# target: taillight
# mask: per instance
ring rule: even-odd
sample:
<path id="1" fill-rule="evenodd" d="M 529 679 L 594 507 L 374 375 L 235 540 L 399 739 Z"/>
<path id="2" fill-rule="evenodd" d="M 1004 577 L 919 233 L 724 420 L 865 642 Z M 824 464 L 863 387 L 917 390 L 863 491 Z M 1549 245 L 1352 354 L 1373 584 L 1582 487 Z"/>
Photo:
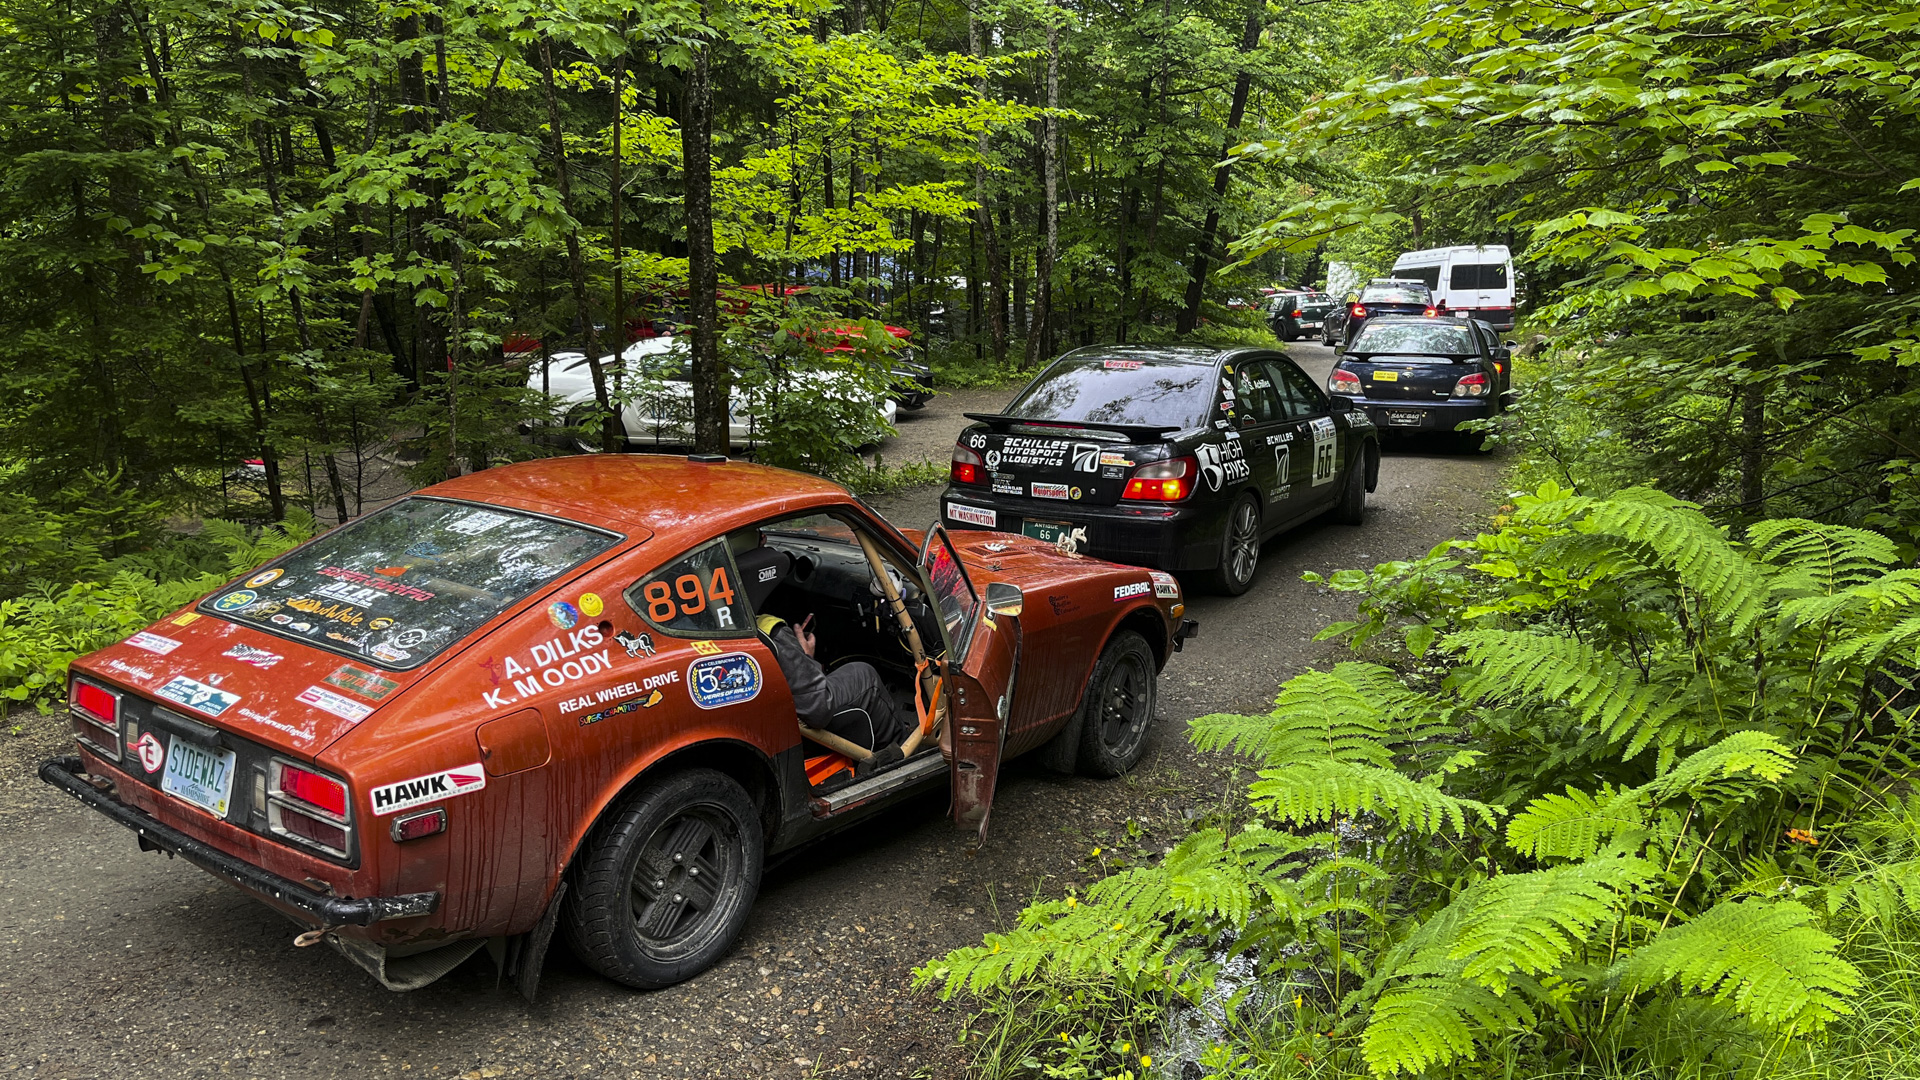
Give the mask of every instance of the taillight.
<path id="1" fill-rule="evenodd" d="M 69 700 L 74 735 L 81 743 L 110 760 L 119 761 L 121 757 L 121 723 L 118 694 L 96 684 L 76 679 L 70 683 Z"/>
<path id="2" fill-rule="evenodd" d="M 986 483 L 984 458 L 977 452 L 962 446 L 956 446 L 953 452 L 950 469 L 950 477 L 954 482 L 971 485 L 980 485 Z"/>
<path id="3" fill-rule="evenodd" d="M 1423 315 L 1427 317 L 1436 317 L 1438 313 L 1437 307 L 1429 306 L 1423 310 Z"/>
<path id="4" fill-rule="evenodd" d="M 1295 309 L 1291 314 L 1291 318 L 1302 318 L 1305 314 L 1304 310 L 1300 309 Z"/>
<path id="5" fill-rule="evenodd" d="M 1463 377 L 1457 381 L 1453 391 L 1453 397 L 1484 397 L 1489 391 L 1489 382 L 1485 373 L 1475 373 Z"/>
<path id="6" fill-rule="evenodd" d="M 276 759 L 271 763 L 267 794 L 268 829 L 277 836 L 320 850 L 339 858 L 347 858 L 351 851 L 352 828 L 348 787 L 342 781 L 289 761 Z"/>
<path id="7" fill-rule="evenodd" d="M 1122 499 L 1133 500 L 1171 502 L 1183 500 L 1191 494 L 1193 485 L 1190 478 L 1197 472 L 1197 460 L 1190 456 L 1142 466 L 1135 469 L 1122 494 Z"/>
<path id="8" fill-rule="evenodd" d="M 1367 312 L 1363 304 L 1356 303 L 1350 306 L 1350 314 L 1352 318 L 1367 318 Z"/>
<path id="9" fill-rule="evenodd" d="M 395 818 L 390 827 L 390 835 L 395 842 L 403 842 L 426 837 L 445 831 L 447 824 L 447 816 L 444 808 L 436 807 L 426 811 L 402 815 Z"/>
<path id="10" fill-rule="evenodd" d="M 1356 397 L 1363 396 L 1363 390 L 1361 382 L 1355 373 L 1342 369 L 1335 369 L 1332 373 L 1329 380 L 1329 389 L 1331 393 Z"/>

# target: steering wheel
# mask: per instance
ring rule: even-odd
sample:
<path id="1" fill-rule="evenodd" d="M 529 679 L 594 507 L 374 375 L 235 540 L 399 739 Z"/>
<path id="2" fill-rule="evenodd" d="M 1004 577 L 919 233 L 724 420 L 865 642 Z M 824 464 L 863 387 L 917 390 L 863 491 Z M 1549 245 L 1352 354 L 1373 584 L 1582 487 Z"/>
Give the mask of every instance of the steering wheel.
<path id="1" fill-rule="evenodd" d="M 916 583 L 903 578 L 891 564 L 883 561 L 882 568 L 884 575 L 892 587 L 892 593 L 898 595 L 904 603 L 913 604 L 919 600 L 920 591 Z M 874 596 L 885 599 L 889 597 L 889 590 L 884 586 L 878 574 L 870 574 L 869 589 Z"/>

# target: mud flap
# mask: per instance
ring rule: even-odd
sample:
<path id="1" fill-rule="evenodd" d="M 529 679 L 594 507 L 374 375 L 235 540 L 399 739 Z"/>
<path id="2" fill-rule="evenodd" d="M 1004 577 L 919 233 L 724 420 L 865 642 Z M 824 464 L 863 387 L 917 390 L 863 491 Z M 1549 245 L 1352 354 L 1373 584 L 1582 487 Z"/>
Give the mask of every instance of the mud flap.
<path id="1" fill-rule="evenodd" d="M 556 888 L 548 907 L 537 925 L 527 936 L 520 952 L 518 969 L 515 979 L 517 990 L 530 1005 L 535 1002 L 545 958 L 569 887 L 563 879 Z"/>
<path id="2" fill-rule="evenodd" d="M 480 938 L 464 940 L 429 950 L 407 955 L 393 955 L 384 947 L 330 933 L 325 938 L 338 952 L 370 974 L 386 988 L 397 993 L 424 988 L 452 970 L 486 945 L 488 939 Z"/>

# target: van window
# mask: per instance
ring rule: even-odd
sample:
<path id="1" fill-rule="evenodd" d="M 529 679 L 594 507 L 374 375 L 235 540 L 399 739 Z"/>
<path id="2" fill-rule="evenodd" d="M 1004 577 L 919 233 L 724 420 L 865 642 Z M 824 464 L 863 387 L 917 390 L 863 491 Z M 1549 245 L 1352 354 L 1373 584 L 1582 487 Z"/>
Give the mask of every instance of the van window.
<path id="1" fill-rule="evenodd" d="M 1486 264 L 1456 264 L 1451 268 L 1450 288 L 1456 290 L 1501 290 L 1506 288 L 1508 283 L 1507 266 L 1503 263 Z"/>
<path id="2" fill-rule="evenodd" d="M 1429 289 L 1435 289 L 1439 287 L 1440 275 L 1440 266 L 1428 266 L 1426 267 L 1396 267 L 1394 271 L 1394 277 L 1398 279 L 1411 280 L 1417 280 L 1426 284 Z M 1455 288 L 1459 287 L 1456 268 Z"/>

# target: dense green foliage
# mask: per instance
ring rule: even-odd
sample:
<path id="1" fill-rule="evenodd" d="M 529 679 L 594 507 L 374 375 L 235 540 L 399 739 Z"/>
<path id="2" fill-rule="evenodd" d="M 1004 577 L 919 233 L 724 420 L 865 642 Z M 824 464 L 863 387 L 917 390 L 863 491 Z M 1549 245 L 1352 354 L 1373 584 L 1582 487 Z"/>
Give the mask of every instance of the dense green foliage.
<path id="1" fill-rule="evenodd" d="M 1423 560 L 1339 576 L 1336 586 L 1367 592 L 1366 621 L 1331 629 L 1411 642 L 1429 665 L 1412 676 L 1358 661 L 1290 680 L 1269 716 L 1205 716 L 1192 724 L 1195 745 L 1251 758 L 1260 771 L 1247 793 L 1248 818 L 1197 830 L 1159 864 L 1114 873 L 1080 897 L 1030 906 L 1017 928 L 927 967 L 921 977 L 949 992 L 1093 982 L 1140 1001 L 1199 1000 L 1224 958 L 1240 953 L 1257 959 L 1263 1000 L 1294 999 L 1285 1022 L 1294 1048 L 1377 1073 L 1479 1074 L 1475 1059 L 1515 1054 L 1530 1067 L 1745 1068 L 1822 1045 L 1822 1032 L 1854 1013 L 1864 982 L 1841 940 L 1867 926 L 1894 933 L 1920 912 L 1915 805 L 1888 790 L 1915 767 L 1910 752 L 1920 712 L 1900 671 L 1920 662 L 1920 581 L 1879 534 L 1796 519 L 1756 524 L 1738 544 L 1692 506 L 1641 488 L 1594 500 L 1549 487 L 1522 500 L 1500 530 L 1446 546 Z M 1663 1034 L 1683 1022 L 1705 1037 L 1677 1041 Z"/>

